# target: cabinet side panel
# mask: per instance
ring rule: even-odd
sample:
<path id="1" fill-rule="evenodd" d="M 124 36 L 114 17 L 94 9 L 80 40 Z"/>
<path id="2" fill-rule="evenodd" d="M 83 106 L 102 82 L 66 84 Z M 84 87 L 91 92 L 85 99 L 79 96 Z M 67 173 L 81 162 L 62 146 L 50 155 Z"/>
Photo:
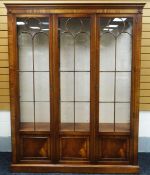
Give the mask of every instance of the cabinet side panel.
<path id="1" fill-rule="evenodd" d="M 138 136 L 139 118 L 139 102 L 140 84 L 140 57 L 141 37 L 142 19 L 141 13 L 140 12 L 136 15 L 135 16 L 134 20 L 133 35 L 133 51 L 132 72 L 132 88 L 131 92 L 132 96 L 132 100 L 131 117 L 131 154 L 131 159 L 132 163 L 136 165 L 138 162 Z"/>
<path id="2" fill-rule="evenodd" d="M 13 163 L 16 163 L 18 159 L 18 156 L 17 147 L 19 139 L 18 139 L 19 117 L 18 119 L 19 114 L 18 103 L 18 84 L 16 72 L 18 66 L 17 59 L 17 52 L 16 35 L 16 31 L 15 16 L 10 14 L 8 14 L 8 33 L 9 41 L 8 39 L 9 45 L 9 60 L 10 82 L 10 94 L 11 112 L 11 119 L 12 137 L 12 145 L 13 159 L 12 157 Z"/>

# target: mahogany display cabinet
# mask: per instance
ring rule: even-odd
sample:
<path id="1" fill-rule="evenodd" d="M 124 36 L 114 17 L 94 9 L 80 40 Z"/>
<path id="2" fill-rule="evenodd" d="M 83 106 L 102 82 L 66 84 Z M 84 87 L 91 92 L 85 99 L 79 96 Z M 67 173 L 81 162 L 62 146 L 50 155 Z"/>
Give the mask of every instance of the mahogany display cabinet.
<path id="1" fill-rule="evenodd" d="M 84 173 L 139 173 L 138 158 L 139 85 L 140 69 L 140 48 L 141 36 L 142 10 L 145 3 L 105 3 L 95 2 L 56 1 L 49 4 L 5 4 L 7 8 L 8 12 L 9 52 L 10 82 L 12 138 L 12 160 L 11 169 L 15 172 L 61 172 Z"/>

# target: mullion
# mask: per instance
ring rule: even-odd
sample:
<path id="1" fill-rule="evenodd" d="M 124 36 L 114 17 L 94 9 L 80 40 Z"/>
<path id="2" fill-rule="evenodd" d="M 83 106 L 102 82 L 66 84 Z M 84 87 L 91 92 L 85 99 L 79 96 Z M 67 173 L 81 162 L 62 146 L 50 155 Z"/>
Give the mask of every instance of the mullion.
<path id="1" fill-rule="evenodd" d="M 75 75 L 76 77 L 75 72 L 75 56 L 76 58 L 75 52 L 75 48 L 76 50 L 75 45 L 75 37 L 74 40 L 74 73 L 73 71 L 74 79 L 74 132 L 76 128 L 75 127 L 75 111 L 76 113 L 75 108 L 75 94 L 76 96 L 75 91 Z"/>
<path id="2" fill-rule="evenodd" d="M 115 133 L 116 125 L 116 73 L 117 75 L 116 70 L 116 59 L 117 45 L 117 38 L 115 38 L 115 66 L 114 79 L 114 131 Z"/>
<path id="3" fill-rule="evenodd" d="M 105 73 L 110 72 L 110 73 L 113 72 L 111 73 L 117 72 L 121 73 L 122 72 L 130 72 L 131 73 L 133 71 L 98 71 L 101 72 L 107 72 Z"/>
<path id="4" fill-rule="evenodd" d="M 72 73 L 77 72 L 91 72 L 89 71 L 59 71 L 62 72 L 74 72 Z"/>
<path id="5" fill-rule="evenodd" d="M 111 102 L 113 101 L 109 102 L 110 101 L 107 102 L 101 101 L 98 103 L 130 103 L 130 101 L 126 102 L 122 102 L 124 101 L 120 102 L 122 101 L 115 101 Z"/>
<path id="6" fill-rule="evenodd" d="M 78 103 L 82 102 L 89 103 L 91 101 L 60 101 L 63 102 L 78 102 Z"/>
<path id="7" fill-rule="evenodd" d="M 22 102 L 51 102 L 49 101 L 19 101 Z"/>
<path id="8" fill-rule="evenodd" d="M 34 132 L 36 129 L 35 126 L 36 128 L 35 119 L 35 81 L 34 68 L 34 41 L 32 37 L 32 50 L 33 64 L 33 106 L 34 120 Z"/>
<path id="9" fill-rule="evenodd" d="M 33 72 L 31 73 L 38 72 L 51 72 L 49 71 L 17 71 L 20 72 Z"/>

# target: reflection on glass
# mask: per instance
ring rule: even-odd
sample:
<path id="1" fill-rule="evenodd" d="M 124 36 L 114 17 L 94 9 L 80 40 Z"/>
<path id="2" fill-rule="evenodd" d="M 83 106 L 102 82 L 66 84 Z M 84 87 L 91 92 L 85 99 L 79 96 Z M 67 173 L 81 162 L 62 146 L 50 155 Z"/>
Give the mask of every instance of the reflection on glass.
<path id="1" fill-rule="evenodd" d="M 19 55 L 19 65 L 20 99 L 20 106 L 21 130 L 41 130 L 41 131 L 50 129 L 50 108 L 49 79 L 49 18 L 17 18 L 17 27 Z"/>
<path id="2" fill-rule="evenodd" d="M 90 109 L 90 51 L 90 22 L 89 18 L 62 18 L 59 20 L 60 48 L 60 91 L 61 121 L 61 131 L 89 131 Z"/>
<path id="3" fill-rule="evenodd" d="M 128 18 L 119 18 L 101 18 L 100 21 L 100 91 L 99 102 L 100 100 L 99 109 L 100 113 L 99 114 L 99 132 L 125 132 L 129 131 L 130 125 L 130 113 L 131 79 L 131 73 L 132 51 L 132 19 Z"/>

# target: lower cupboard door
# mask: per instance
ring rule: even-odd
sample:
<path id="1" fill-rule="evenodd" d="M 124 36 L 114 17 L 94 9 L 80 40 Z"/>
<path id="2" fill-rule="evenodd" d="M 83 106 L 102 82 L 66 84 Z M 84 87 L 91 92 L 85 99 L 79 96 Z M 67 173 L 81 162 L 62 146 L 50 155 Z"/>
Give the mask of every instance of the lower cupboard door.
<path id="1" fill-rule="evenodd" d="M 70 136 L 62 136 L 60 139 L 60 160 L 65 161 L 69 160 L 76 161 L 88 161 L 89 159 L 89 137 L 87 136 L 74 136 L 76 137 Z"/>
<path id="2" fill-rule="evenodd" d="M 99 138 L 98 151 L 99 161 L 129 161 L 129 138 L 126 136 L 102 136 Z"/>
<path id="3" fill-rule="evenodd" d="M 50 137 L 45 135 L 44 136 L 42 135 L 34 136 L 28 135 L 25 135 L 21 136 L 21 148 L 20 152 L 21 150 L 20 157 L 21 155 L 21 160 L 27 160 L 34 161 L 34 160 L 38 161 L 42 160 L 41 161 L 45 160 L 46 161 L 50 161 L 50 155 L 51 157 L 50 152 L 51 147 L 50 144 Z"/>

